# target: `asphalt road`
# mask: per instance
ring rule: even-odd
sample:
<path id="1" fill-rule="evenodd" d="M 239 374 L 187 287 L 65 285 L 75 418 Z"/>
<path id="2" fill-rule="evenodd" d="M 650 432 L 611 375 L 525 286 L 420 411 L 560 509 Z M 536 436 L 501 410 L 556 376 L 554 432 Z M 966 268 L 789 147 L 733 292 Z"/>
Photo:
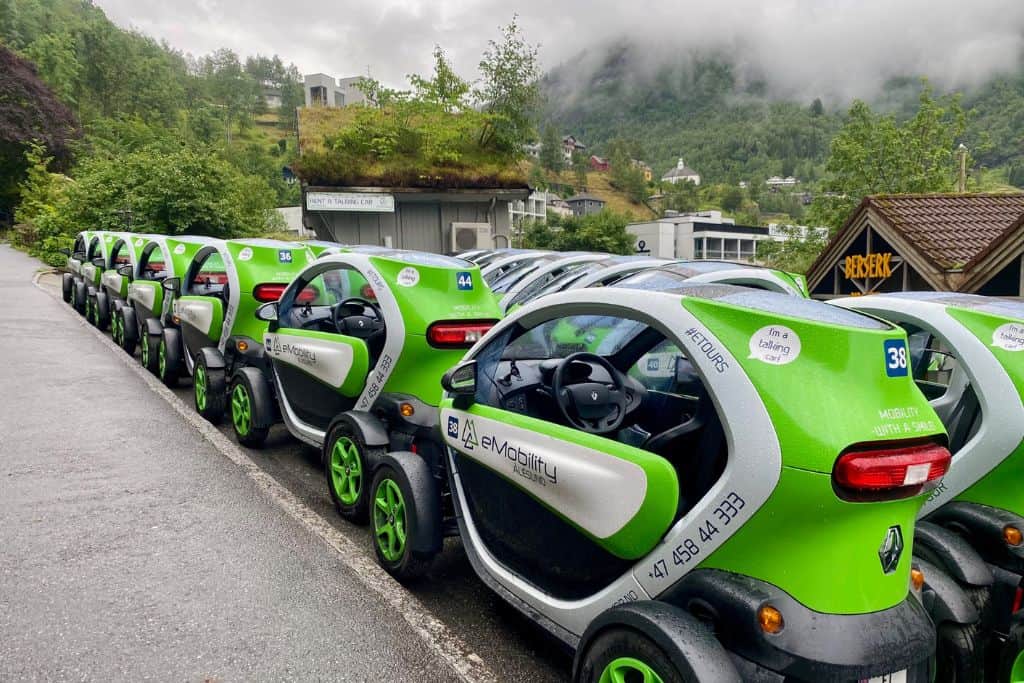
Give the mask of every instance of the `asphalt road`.
<path id="1" fill-rule="evenodd" d="M 30 283 L 39 263 L 0 245 L 0 334 L 8 349 L 0 369 L 0 600 L 0 680 L 156 679 L 161 680 L 315 679 L 455 681 L 455 671 L 405 618 L 363 583 L 337 551 L 285 511 L 241 470 L 95 337 L 71 308 Z M 501 680 L 557 681 L 569 678 L 572 655 L 483 586 L 474 573 L 457 540 L 451 539 L 425 580 L 410 588 L 417 601 Z M 276 427 L 262 450 L 243 449 L 254 464 L 372 560 L 369 532 L 339 519 L 329 501 L 317 451 L 295 442 L 282 427 Z M 191 387 L 176 389 L 179 399 L 191 406 Z M 40 281 L 55 294 L 59 281 L 50 275 Z"/>

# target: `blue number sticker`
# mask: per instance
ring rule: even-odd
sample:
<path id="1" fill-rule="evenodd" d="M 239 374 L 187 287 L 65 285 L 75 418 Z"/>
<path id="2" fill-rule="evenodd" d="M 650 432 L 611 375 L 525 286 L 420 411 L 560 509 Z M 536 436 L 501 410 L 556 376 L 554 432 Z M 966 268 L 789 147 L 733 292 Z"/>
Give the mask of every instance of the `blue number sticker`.
<path id="1" fill-rule="evenodd" d="M 458 439 L 459 434 L 459 422 L 458 418 L 453 416 L 449 416 L 448 421 L 447 430 L 450 437 Z"/>
<path id="2" fill-rule="evenodd" d="M 289 250 L 279 250 L 278 256 L 279 262 L 284 263 L 292 263 L 293 261 L 292 252 Z"/>
<path id="3" fill-rule="evenodd" d="M 471 273 L 463 271 L 457 273 L 456 276 L 457 286 L 458 290 L 473 290 L 473 281 Z"/>
<path id="4" fill-rule="evenodd" d="M 908 375 L 908 363 L 906 343 L 902 340 L 887 340 L 884 344 L 886 375 L 890 377 L 904 377 Z"/>

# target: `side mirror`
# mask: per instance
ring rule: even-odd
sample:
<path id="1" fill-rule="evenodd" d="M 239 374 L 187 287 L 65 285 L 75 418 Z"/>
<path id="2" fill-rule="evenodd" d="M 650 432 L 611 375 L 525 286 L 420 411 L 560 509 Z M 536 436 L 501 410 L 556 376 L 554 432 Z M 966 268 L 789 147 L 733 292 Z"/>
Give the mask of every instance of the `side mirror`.
<path id="1" fill-rule="evenodd" d="M 161 287 L 165 293 L 176 294 L 180 289 L 181 282 L 180 278 L 175 277 L 173 278 L 166 278 L 161 283 Z"/>
<path id="2" fill-rule="evenodd" d="M 468 396 L 476 394 L 476 385 L 477 365 L 476 360 L 470 360 L 459 364 L 446 372 L 441 381 L 442 387 L 449 393 L 456 396 Z"/>
<path id="3" fill-rule="evenodd" d="M 84 261 L 86 257 L 85 252 L 79 251 L 71 253 L 71 257 L 79 261 Z"/>
<path id="4" fill-rule="evenodd" d="M 124 264 L 116 268 L 116 272 L 121 276 L 129 278 L 129 280 L 133 279 L 133 267 L 129 264 Z"/>
<path id="5" fill-rule="evenodd" d="M 105 260 L 101 257 L 96 257 L 92 259 L 92 264 L 98 268 L 103 269 L 105 268 Z"/>
<path id="6" fill-rule="evenodd" d="M 60 248 L 58 251 L 59 253 L 68 257 L 70 257 L 72 253 L 70 249 L 66 248 Z"/>
<path id="7" fill-rule="evenodd" d="M 257 308 L 255 314 L 256 318 L 262 321 L 269 322 L 274 322 L 278 320 L 278 301 L 273 301 L 264 304 Z"/>

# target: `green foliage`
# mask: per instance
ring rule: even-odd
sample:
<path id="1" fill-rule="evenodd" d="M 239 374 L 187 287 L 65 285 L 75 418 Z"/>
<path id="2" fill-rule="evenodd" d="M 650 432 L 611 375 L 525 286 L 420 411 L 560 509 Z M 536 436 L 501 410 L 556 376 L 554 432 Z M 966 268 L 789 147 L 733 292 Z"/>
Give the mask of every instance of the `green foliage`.
<path id="1" fill-rule="evenodd" d="M 648 194 L 646 181 L 642 170 L 634 163 L 634 159 L 639 159 L 641 150 L 635 141 L 628 141 L 617 137 L 608 144 L 608 160 L 610 168 L 610 178 L 612 186 L 624 192 L 631 202 L 638 204 L 645 200 Z"/>
<path id="2" fill-rule="evenodd" d="M 579 193 L 587 189 L 587 174 L 589 167 L 587 157 L 577 151 L 572 154 L 571 167 L 574 175 L 575 187 Z"/>
<path id="3" fill-rule="evenodd" d="M 800 228 L 793 226 L 780 226 L 780 231 L 788 238 L 784 241 L 775 241 L 767 240 L 758 242 L 757 247 L 758 260 L 770 267 L 797 273 L 805 274 L 827 243 L 827 238 L 814 231 L 809 231 L 805 234 Z"/>
<path id="4" fill-rule="evenodd" d="M 816 198 L 810 215 L 821 224 L 839 228 L 865 195 L 890 193 L 922 193 L 952 190 L 957 168 L 955 153 L 956 142 L 963 137 L 966 126 L 966 118 L 958 96 L 933 99 L 931 89 L 926 85 L 919 96 L 919 107 L 913 117 L 901 124 L 893 115 L 877 114 L 863 101 L 855 101 L 848 113 L 846 123 L 833 140 L 822 188 L 832 195 Z"/>
<path id="5" fill-rule="evenodd" d="M 544 127 L 541 138 L 540 161 L 542 167 L 554 173 L 561 173 L 565 166 L 565 158 L 563 152 L 561 140 L 556 128 L 550 125 Z"/>
<path id="6" fill-rule="evenodd" d="M 427 79 L 414 74 L 408 77 L 414 89 L 414 97 L 421 101 L 435 105 L 445 111 L 452 113 L 464 111 L 468 105 L 467 99 L 470 89 L 469 83 L 457 75 L 451 65 L 447 60 L 443 49 L 439 46 L 435 46 L 433 55 L 435 60 L 434 70 L 432 78 Z"/>
<path id="7" fill-rule="evenodd" d="M 580 217 L 575 216 L 563 217 L 549 212 L 547 223 L 538 223 L 527 227 L 524 236 L 523 246 L 528 248 L 549 249 L 560 251 L 594 251 L 618 254 L 630 254 L 633 250 L 634 239 L 625 229 L 631 217 L 605 210 L 600 212 Z"/>
<path id="8" fill-rule="evenodd" d="M 520 32 L 516 16 L 511 23 L 502 29 L 502 39 L 498 42 L 491 40 L 479 64 L 479 69 L 482 79 L 473 94 L 475 100 L 491 117 L 481 143 L 487 145 L 492 137 L 496 146 L 517 153 L 521 152 L 522 145 L 536 137 L 534 122 L 536 111 L 542 102 L 539 81 L 541 75 L 537 48 L 527 43 Z"/>
<path id="9" fill-rule="evenodd" d="M 539 190 L 546 190 L 548 186 L 548 180 L 542 168 L 539 165 L 535 164 L 531 166 L 528 178 L 528 183 L 531 188 Z"/>
<path id="10" fill-rule="evenodd" d="M 723 210 L 731 213 L 735 213 L 742 207 L 744 198 L 742 190 L 737 186 L 731 185 L 724 194 L 721 200 L 721 206 Z"/>
<path id="11" fill-rule="evenodd" d="M 664 197 L 662 202 L 664 209 L 673 210 L 680 212 L 689 212 L 696 211 L 700 206 L 700 199 L 699 188 L 693 183 L 687 180 L 671 184 L 666 184 L 664 191 Z"/>

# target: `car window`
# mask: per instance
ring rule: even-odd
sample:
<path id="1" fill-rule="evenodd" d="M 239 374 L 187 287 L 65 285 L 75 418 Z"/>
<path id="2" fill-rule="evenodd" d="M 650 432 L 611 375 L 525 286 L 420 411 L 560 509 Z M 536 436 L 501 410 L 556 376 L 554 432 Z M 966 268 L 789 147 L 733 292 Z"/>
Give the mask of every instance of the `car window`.
<path id="1" fill-rule="evenodd" d="M 161 247 L 157 244 L 144 251 L 140 258 L 139 271 L 139 278 L 146 280 L 157 280 L 167 277 L 165 256 Z"/>

